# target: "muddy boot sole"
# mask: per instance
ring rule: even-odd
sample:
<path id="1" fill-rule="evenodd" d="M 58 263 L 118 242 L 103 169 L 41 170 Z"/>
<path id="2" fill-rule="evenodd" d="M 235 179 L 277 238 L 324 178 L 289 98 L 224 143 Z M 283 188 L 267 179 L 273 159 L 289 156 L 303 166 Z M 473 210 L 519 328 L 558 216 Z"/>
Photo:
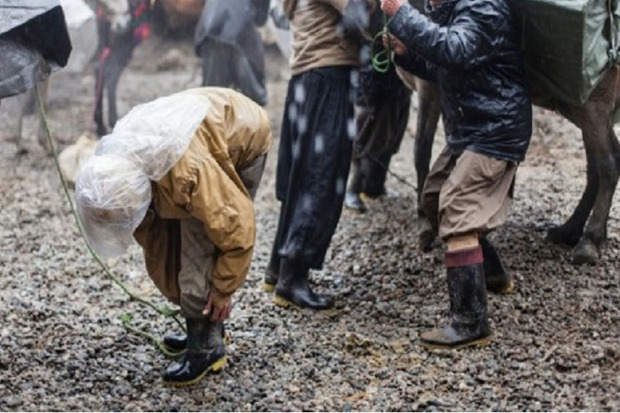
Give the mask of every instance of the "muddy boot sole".
<path id="1" fill-rule="evenodd" d="M 168 381 L 164 380 L 164 383 L 169 386 L 176 387 L 182 387 L 192 385 L 198 382 L 204 378 L 208 373 L 216 373 L 223 369 L 227 363 L 227 357 L 223 356 L 212 364 L 203 372 L 195 378 L 185 381 Z"/>
<path id="2" fill-rule="evenodd" d="M 275 290 L 275 284 L 272 284 L 267 282 L 263 282 L 262 287 L 263 291 L 269 293 L 273 293 Z"/>
<path id="3" fill-rule="evenodd" d="M 494 294 L 503 295 L 508 295 L 514 293 L 516 290 L 516 285 L 514 281 L 515 280 L 511 278 L 507 283 L 506 285 L 495 285 L 487 286 L 487 291 L 488 291 Z"/>
<path id="4" fill-rule="evenodd" d="M 299 311 L 303 311 L 304 309 L 291 301 L 277 294 L 275 294 L 273 298 L 273 303 L 278 306 L 287 309 L 294 309 Z M 274 285 L 274 289 L 275 291 L 275 287 Z"/>
<path id="5" fill-rule="evenodd" d="M 292 309 L 297 311 L 301 311 L 308 310 L 316 312 L 323 314 L 328 314 L 334 311 L 335 304 L 328 308 L 319 309 L 315 309 L 311 307 L 304 307 L 300 306 L 289 300 L 277 294 L 274 294 L 273 303 L 278 306 L 285 309 Z"/>
<path id="6" fill-rule="evenodd" d="M 468 342 L 455 345 L 432 343 L 421 341 L 420 343 L 422 347 L 428 350 L 457 350 L 469 347 L 482 347 L 488 345 L 492 340 L 492 335 L 491 335 Z"/>

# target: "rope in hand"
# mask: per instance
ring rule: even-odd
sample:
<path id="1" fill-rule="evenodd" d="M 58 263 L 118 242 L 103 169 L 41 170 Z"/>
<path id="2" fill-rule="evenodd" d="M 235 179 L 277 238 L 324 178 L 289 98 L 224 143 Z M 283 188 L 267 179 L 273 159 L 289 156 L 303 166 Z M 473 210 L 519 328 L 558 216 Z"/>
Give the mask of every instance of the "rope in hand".
<path id="1" fill-rule="evenodd" d="M 62 186 L 80 234 L 88 250 L 94 259 L 101 267 L 106 275 L 129 296 L 131 300 L 135 301 L 155 311 L 159 314 L 165 317 L 170 317 L 185 331 L 184 325 L 177 317 L 179 311 L 171 309 L 166 305 L 160 308 L 151 302 L 139 296 L 128 289 L 120 279 L 111 270 L 103 261 L 99 255 L 93 250 L 86 240 L 85 232 L 77 213 L 66 181 L 62 173 L 58 159 L 57 152 L 51 134 L 47 117 L 39 91 L 38 87 L 35 86 L 36 95 L 41 116 L 47 139 Z M 134 317 L 129 313 L 125 313 L 120 317 L 123 324 L 126 329 L 149 340 L 164 354 L 169 357 L 178 357 L 185 352 L 173 352 L 167 349 L 159 339 L 152 334 L 141 330 L 131 325 Z"/>
<path id="2" fill-rule="evenodd" d="M 371 60 L 374 70 L 380 73 L 386 73 L 390 67 L 392 48 L 391 39 L 388 33 L 387 26 L 387 17 L 385 13 L 383 13 L 384 24 L 384 28 L 374 36 L 371 42 Z M 378 52 L 375 52 L 377 42 L 382 45 L 384 35 L 387 35 L 388 42 L 387 46 Z"/>

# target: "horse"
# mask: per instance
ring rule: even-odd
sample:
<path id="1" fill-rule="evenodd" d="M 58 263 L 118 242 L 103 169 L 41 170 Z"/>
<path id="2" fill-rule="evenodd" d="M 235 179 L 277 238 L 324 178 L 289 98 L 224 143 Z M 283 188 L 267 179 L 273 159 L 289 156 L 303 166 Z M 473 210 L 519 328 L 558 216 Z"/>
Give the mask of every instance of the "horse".
<path id="1" fill-rule="evenodd" d="M 134 49 L 146 39 L 154 29 L 159 35 L 168 31 L 175 32 L 183 31 L 186 23 L 198 20 L 205 0 L 159 0 L 152 4 L 150 0 L 129 0 L 129 23 L 127 29 L 117 33 L 113 32 L 109 19 L 105 12 L 100 0 L 98 0 L 97 9 L 97 22 L 99 37 L 99 43 L 95 68 L 95 105 L 93 118 L 98 136 L 104 136 L 108 131 L 103 114 L 103 103 L 104 89 L 107 90 L 108 116 L 108 125 L 110 129 L 114 127 L 118 119 L 116 92 L 121 75 L 131 60 Z"/>
<path id="2" fill-rule="evenodd" d="M 580 200 L 571 216 L 561 225 L 555 226 L 548 231 L 546 239 L 553 243 L 572 247 L 572 261 L 576 264 L 596 263 L 599 259 L 601 248 L 607 238 L 607 226 L 612 200 L 620 174 L 620 144 L 613 129 L 614 115 L 620 108 L 620 65 L 615 65 L 608 69 L 600 82 L 583 105 L 579 107 L 556 98 L 551 102 L 535 95 L 533 97 L 534 104 L 556 111 L 581 129 L 587 161 L 586 186 Z M 399 70 L 399 74 L 410 88 L 417 91 L 418 99 L 418 115 L 414 149 L 414 160 L 417 177 L 417 198 L 419 207 L 423 186 L 429 170 L 433 140 L 440 115 L 439 97 L 436 87 L 432 84 Z M 428 249 L 435 236 L 425 227 L 420 233 L 420 248 Z M 422 211 L 418 208 L 418 215 L 423 216 Z"/>

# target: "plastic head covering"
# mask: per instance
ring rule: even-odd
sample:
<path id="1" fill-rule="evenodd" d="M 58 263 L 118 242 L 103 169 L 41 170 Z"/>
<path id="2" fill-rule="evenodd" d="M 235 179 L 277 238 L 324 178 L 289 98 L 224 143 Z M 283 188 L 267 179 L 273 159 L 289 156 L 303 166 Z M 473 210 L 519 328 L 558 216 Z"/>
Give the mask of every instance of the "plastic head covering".
<path id="1" fill-rule="evenodd" d="M 126 116 L 119 120 L 111 134 L 103 137 L 97 146 L 95 155 L 110 154 L 121 154 L 135 162 L 146 175 L 153 181 L 157 181 L 172 168 L 185 152 L 196 130 L 207 114 L 210 106 L 210 100 L 203 94 L 186 91 L 134 107 Z"/>
<path id="2" fill-rule="evenodd" d="M 132 242 L 132 235 L 144 218 L 152 199 L 151 182 L 160 180 L 184 154 L 197 128 L 207 115 L 210 104 L 209 99 L 202 94 L 183 92 L 135 107 L 132 111 L 119 121 L 111 134 L 104 137 L 98 144 L 94 155 L 82 167 L 76 181 L 76 198 L 78 213 L 90 244 L 96 252 L 104 258 L 110 258 L 122 254 Z"/>
<path id="3" fill-rule="evenodd" d="M 92 156 L 82 167 L 76 182 L 76 197 L 78 213 L 85 230 L 90 245 L 104 258 L 109 258 L 123 253 L 130 244 L 133 232 L 144 217 L 151 201 L 151 184 L 147 176 L 139 168 L 136 164 L 126 158 L 115 155 Z"/>

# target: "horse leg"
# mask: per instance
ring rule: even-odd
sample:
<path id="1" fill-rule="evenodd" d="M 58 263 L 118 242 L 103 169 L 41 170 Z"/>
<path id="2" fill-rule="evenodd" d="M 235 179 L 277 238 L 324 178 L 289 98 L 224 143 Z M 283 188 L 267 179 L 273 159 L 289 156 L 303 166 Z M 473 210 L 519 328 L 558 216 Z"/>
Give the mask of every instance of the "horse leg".
<path id="1" fill-rule="evenodd" d="M 607 131 L 605 138 L 592 137 L 591 149 L 594 153 L 593 157 L 599 180 L 598 186 L 599 188 L 592 211 L 583 235 L 581 239 L 573 251 L 572 255 L 574 264 L 594 263 L 598 260 L 600 247 L 606 241 L 607 233 L 607 222 L 612 201 L 620 173 L 620 152 L 618 141 L 613 131 Z"/>
<path id="2" fill-rule="evenodd" d="M 129 41 L 125 42 L 116 42 L 116 46 L 111 55 L 106 70 L 104 72 L 105 80 L 107 84 L 108 100 L 108 117 L 109 125 L 112 129 L 118 120 L 118 118 L 116 94 L 119 81 L 124 70 L 128 65 L 131 59 L 135 45 Z"/>
<path id="3" fill-rule="evenodd" d="M 620 146 L 613 130 L 612 119 L 616 101 L 619 91 L 620 69 L 616 67 L 609 72 L 594 92 L 584 107 L 583 123 L 582 128 L 585 148 L 588 154 L 588 160 L 593 162 L 598 178 L 598 189 L 590 218 L 587 223 L 583 236 L 573 251 L 572 255 L 574 264 L 594 263 L 598 260 L 600 248 L 606 239 L 609 213 L 613 197 L 620 174 Z"/>
<path id="4" fill-rule="evenodd" d="M 576 208 L 571 216 L 563 225 L 550 229 L 547 234 L 547 240 L 555 244 L 567 245 L 573 247 L 577 245 L 583 234 L 584 228 L 594 204 L 598 190 L 598 175 L 595 163 L 590 153 L 586 150 L 587 166 L 587 184 L 582 196 Z"/>
<path id="5" fill-rule="evenodd" d="M 13 128 L 11 135 L 11 140 L 14 141 L 18 148 L 18 153 L 24 153 L 28 151 L 22 146 L 23 128 L 23 120 L 28 112 L 28 106 L 30 102 L 31 98 L 32 91 L 28 91 L 17 98 L 18 100 L 18 112 L 16 117 L 16 121 Z"/>
<path id="6" fill-rule="evenodd" d="M 439 96 L 435 86 L 426 81 L 420 80 L 416 84 L 418 96 L 418 106 L 417 127 L 414 144 L 414 159 L 417 177 L 417 188 L 418 214 L 423 217 L 423 212 L 421 206 L 421 195 L 424 184 L 429 171 L 433 142 L 440 114 L 440 109 Z"/>
<path id="7" fill-rule="evenodd" d="M 38 114 L 39 124 L 37 135 L 38 143 L 46 150 L 48 154 L 52 154 L 52 148 L 49 143 L 47 139 L 47 135 L 45 127 L 45 121 L 43 118 L 43 114 L 39 108 L 39 104 L 45 108 L 47 108 L 49 85 L 49 77 L 43 81 L 38 83 L 38 95 L 34 97 L 36 98 L 37 105 L 35 109 Z M 43 101 L 39 103 L 39 98 Z"/>
<path id="8" fill-rule="evenodd" d="M 414 144 L 414 159 L 417 178 L 417 193 L 418 215 L 420 218 L 420 224 L 418 237 L 420 251 L 429 251 L 437 235 L 432 226 L 424 214 L 422 206 L 421 197 L 425 181 L 429 171 L 433 142 L 440 114 L 440 107 L 438 91 L 435 86 L 428 82 L 419 79 L 416 83 L 418 98 L 418 107 L 417 126 Z"/>
<path id="9" fill-rule="evenodd" d="M 95 66 L 95 96 L 94 121 L 96 125 L 96 132 L 98 137 L 104 136 L 107 132 L 103 117 L 103 90 L 105 86 L 105 81 L 104 72 L 109 50 L 110 49 L 105 49 L 101 53 L 97 63 Z"/>

